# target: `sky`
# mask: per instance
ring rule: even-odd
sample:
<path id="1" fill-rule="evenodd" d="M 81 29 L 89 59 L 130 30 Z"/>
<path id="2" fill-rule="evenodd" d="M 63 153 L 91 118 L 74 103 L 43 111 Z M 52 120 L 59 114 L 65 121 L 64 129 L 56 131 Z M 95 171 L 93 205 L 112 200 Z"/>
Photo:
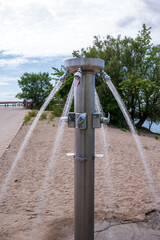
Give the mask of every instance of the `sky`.
<path id="1" fill-rule="evenodd" d="M 15 95 L 21 91 L 18 85 L 18 81 L 25 72 L 32 72 L 36 73 L 43 72 L 53 73 L 52 67 L 59 67 L 64 64 L 64 60 L 72 57 L 72 52 L 93 45 L 93 36 L 99 36 L 104 37 L 108 34 L 117 37 L 118 35 L 136 37 L 139 30 L 141 30 L 142 24 L 145 23 L 147 27 L 152 27 L 151 37 L 154 44 L 160 44 L 160 1 L 156 0 L 68 0 L 0 0 L 0 89 L 0 101 L 12 101 L 16 100 Z"/>

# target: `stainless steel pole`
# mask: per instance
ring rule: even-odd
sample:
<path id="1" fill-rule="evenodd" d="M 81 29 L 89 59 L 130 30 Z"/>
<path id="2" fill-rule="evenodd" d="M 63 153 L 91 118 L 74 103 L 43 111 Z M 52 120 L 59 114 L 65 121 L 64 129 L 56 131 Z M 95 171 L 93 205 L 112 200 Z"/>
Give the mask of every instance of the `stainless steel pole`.
<path id="1" fill-rule="evenodd" d="M 82 69 L 82 78 L 79 83 L 75 85 L 74 100 L 74 109 L 75 113 L 87 113 L 87 124 L 85 129 L 76 127 L 75 132 L 75 240 L 94 240 L 94 158 L 95 154 L 94 150 L 95 138 L 95 134 L 93 126 L 93 119 L 95 99 L 95 72 L 98 72 L 102 69 L 104 69 L 104 61 L 100 59 L 87 59 L 83 58 L 77 59 L 70 59 L 65 61 L 65 68 L 69 71 L 75 73 L 79 67 Z"/>
<path id="2" fill-rule="evenodd" d="M 82 130 L 77 128 L 75 130 L 75 240 L 94 240 L 94 134 L 94 130 L 92 126 L 92 115 L 94 112 L 94 107 L 95 85 L 95 77 L 93 73 L 88 73 L 84 72 L 80 85 L 77 87 L 75 87 L 75 113 L 87 113 L 87 129 Z"/>

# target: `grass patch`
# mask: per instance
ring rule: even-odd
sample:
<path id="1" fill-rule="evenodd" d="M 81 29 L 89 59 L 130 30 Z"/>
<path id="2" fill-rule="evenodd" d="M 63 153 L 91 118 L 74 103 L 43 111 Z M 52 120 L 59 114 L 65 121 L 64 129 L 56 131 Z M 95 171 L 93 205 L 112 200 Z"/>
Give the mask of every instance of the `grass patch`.
<path id="1" fill-rule="evenodd" d="M 36 116 L 38 112 L 37 110 L 32 110 L 34 111 L 29 112 L 31 117 L 36 117 Z"/>
<path id="2" fill-rule="evenodd" d="M 127 132 L 127 129 L 123 128 L 120 128 L 121 131 Z"/>
<path id="3" fill-rule="evenodd" d="M 63 111 L 63 107 L 62 106 L 54 105 L 53 108 L 52 112 L 50 113 L 57 117 L 60 117 L 61 116 Z"/>
<path id="4" fill-rule="evenodd" d="M 53 123 L 52 126 L 55 127 L 55 123 Z"/>
<path id="5" fill-rule="evenodd" d="M 28 113 L 24 118 L 23 124 L 28 124 L 28 123 L 31 119 L 31 118 L 36 116 L 37 115 L 37 111 L 35 110 L 29 112 Z"/>
<path id="6" fill-rule="evenodd" d="M 49 120 L 53 120 L 55 117 L 54 113 L 52 111 L 49 116 Z"/>
<path id="7" fill-rule="evenodd" d="M 160 138 L 156 135 L 155 134 L 155 139 L 158 140 Z"/>
<path id="8" fill-rule="evenodd" d="M 30 121 L 31 117 L 29 114 L 29 112 L 24 118 L 23 124 L 26 124 Z"/>
<path id="9" fill-rule="evenodd" d="M 42 113 L 40 117 L 40 120 L 43 120 L 47 118 L 47 113 Z"/>

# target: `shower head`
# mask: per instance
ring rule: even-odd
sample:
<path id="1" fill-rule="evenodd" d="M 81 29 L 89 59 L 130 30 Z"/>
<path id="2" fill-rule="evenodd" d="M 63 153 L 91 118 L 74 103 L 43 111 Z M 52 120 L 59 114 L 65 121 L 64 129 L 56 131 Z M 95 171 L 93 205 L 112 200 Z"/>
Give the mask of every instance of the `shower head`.
<path id="1" fill-rule="evenodd" d="M 79 67 L 77 71 L 74 75 L 74 78 L 78 80 L 81 80 L 82 76 L 82 69 Z"/>

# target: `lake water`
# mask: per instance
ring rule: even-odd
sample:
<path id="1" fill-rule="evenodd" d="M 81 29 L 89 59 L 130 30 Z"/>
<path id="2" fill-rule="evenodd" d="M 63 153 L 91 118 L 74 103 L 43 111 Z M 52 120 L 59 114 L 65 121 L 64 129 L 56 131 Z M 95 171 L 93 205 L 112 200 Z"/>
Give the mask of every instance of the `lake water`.
<path id="1" fill-rule="evenodd" d="M 160 123 L 156 124 L 158 123 L 153 123 L 151 127 L 151 132 L 160 134 Z M 150 121 L 146 120 L 142 126 L 148 129 L 149 129 Z M 135 120 L 135 123 L 139 122 L 137 121 L 139 120 Z"/>

